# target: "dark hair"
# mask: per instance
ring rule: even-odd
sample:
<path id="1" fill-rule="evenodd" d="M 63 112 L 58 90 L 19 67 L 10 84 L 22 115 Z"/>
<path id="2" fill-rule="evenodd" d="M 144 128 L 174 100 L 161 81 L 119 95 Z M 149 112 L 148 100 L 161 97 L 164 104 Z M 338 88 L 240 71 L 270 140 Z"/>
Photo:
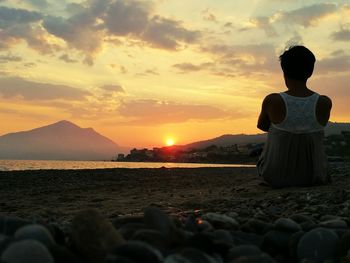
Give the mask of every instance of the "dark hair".
<path id="1" fill-rule="evenodd" d="M 284 73 L 288 78 L 305 81 L 312 75 L 314 69 L 314 65 L 316 60 L 314 54 L 310 50 L 303 46 L 292 46 L 287 50 L 279 57 L 280 59 L 281 67 Z"/>

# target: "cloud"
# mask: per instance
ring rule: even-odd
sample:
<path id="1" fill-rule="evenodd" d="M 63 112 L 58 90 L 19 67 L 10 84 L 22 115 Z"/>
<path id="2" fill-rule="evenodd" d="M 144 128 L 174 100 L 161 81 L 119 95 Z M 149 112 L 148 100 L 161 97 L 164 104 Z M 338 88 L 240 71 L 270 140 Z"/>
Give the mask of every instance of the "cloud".
<path id="1" fill-rule="evenodd" d="M 276 21 L 280 21 L 284 22 L 288 24 L 299 24 L 305 27 L 316 26 L 320 20 L 326 17 L 335 13 L 338 9 L 338 5 L 333 3 L 320 3 L 316 4 L 307 6 L 287 12 L 283 11 L 275 15 L 277 16 Z"/>
<path id="2" fill-rule="evenodd" d="M 75 59 L 72 59 L 68 54 L 64 54 L 62 55 L 58 58 L 68 63 L 76 63 L 79 61 Z"/>
<path id="3" fill-rule="evenodd" d="M 97 54 L 102 50 L 105 43 L 114 44 L 122 41 L 134 41 L 140 45 L 169 50 L 176 50 L 183 44 L 191 44 L 197 41 L 201 35 L 199 31 L 187 29 L 181 20 L 179 21 L 154 14 L 154 6 L 151 2 L 132 0 L 89 0 L 79 4 L 75 3 L 66 4 L 65 16 L 52 15 L 23 9 L 11 8 L 0 6 L 0 49 L 8 49 L 22 41 L 26 42 L 29 47 L 43 54 L 53 55 L 54 51 L 73 50 L 77 51 L 84 57 L 83 62 L 88 65 L 92 65 Z M 40 11 L 48 4 L 48 0 L 25 0 Z M 73 62 L 68 56 L 64 55 L 58 58 L 69 63 Z"/>
<path id="4" fill-rule="evenodd" d="M 9 7 L 0 6 L 0 48 L 7 49 L 16 44 L 20 41 L 25 41 L 29 47 L 34 49 L 43 54 L 52 53 L 53 51 L 58 49 L 58 46 L 50 44 L 47 40 L 47 33 L 39 24 L 43 16 L 40 12 L 30 11 L 23 9 L 7 8 Z"/>
<path id="5" fill-rule="evenodd" d="M 4 6 L 0 6 L 0 28 L 4 30 L 15 25 L 22 24 L 26 24 L 36 22 L 42 19 L 42 14 L 34 11 L 29 11 L 24 9 L 20 9 L 10 8 Z"/>
<path id="6" fill-rule="evenodd" d="M 225 119 L 226 118 L 232 117 L 229 113 L 213 106 L 203 105 L 199 105 L 179 104 L 171 102 L 158 101 L 154 100 L 136 100 L 136 101 L 123 102 L 119 109 L 119 113 L 124 117 L 129 118 L 128 124 L 143 125 L 149 125 L 171 123 L 176 123 L 185 122 L 191 120 Z"/>
<path id="7" fill-rule="evenodd" d="M 31 6 L 36 7 L 39 9 L 46 8 L 50 5 L 49 4 L 46 0 L 26 0 L 26 2 L 28 2 Z"/>
<path id="8" fill-rule="evenodd" d="M 335 32 L 331 34 L 332 39 L 338 41 L 350 41 L 350 29 L 345 28 L 341 28 L 340 30 Z"/>
<path id="9" fill-rule="evenodd" d="M 0 63 L 15 62 L 21 62 L 23 59 L 21 57 L 13 55 L 9 53 L 5 55 L 0 55 Z"/>
<path id="10" fill-rule="evenodd" d="M 271 23 L 271 19 L 269 17 L 259 16 L 261 17 L 256 17 L 251 19 L 251 24 L 252 22 L 254 26 L 261 29 L 265 31 L 266 35 L 269 37 L 274 37 L 278 35 L 275 29 L 272 25 Z"/>
<path id="11" fill-rule="evenodd" d="M 42 100 L 53 100 L 58 99 L 73 100 L 84 100 L 86 96 L 90 95 L 90 93 L 86 91 L 71 87 L 63 85 L 50 84 L 46 83 L 40 83 L 27 80 L 17 77 L 8 77 L 6 78 L 0 78 L 0 96 L 6 99 L 19 98 L 25 100 L 31 101 Z"/>
<path id="12" fill-rule="evenodd" d="M 149 22 L 148 26 L 142 35 L 142 39 L 153 46 L 161 49 L 176 50 L 179 46 L 180 41 L 187 43 L 192 43 L 198 40 L 200 36 L 200 31 L 192 31 L 184 28 L 181 22 L 157 16 L 154 16 Z"/>
<path id="13" fill-rule="evenodd" d="M 217 18 L 214 14 L 210 12 L 209 8 L 206 9 L 202 11 L 202 16 L 203 20 L 213 22 L 217 22 Z"/>
<path id="14" fill-rule="evenodd" d="M 237 75 L 243 75 L 248 76 L 253 74 L 270 73 L 278 71 L 278 61 L 274 46 L 270 44 L 259 44 L 237 45 L 214 44 L 202 48 L 202 51 L 210 54 L 215 62 L 215 67 L 210 67 L 211 72 L 216 75 L 230 77 L 234 77 Z"/>
<path id="15" fill-rule="evenodd" d="M 199 71 L 207 69 L 212 66 L 214 66 L 214 63 L 208 62 L 206 63 L 202 63 L 197 65 L 190 63 L 184 63 L 174 64 L 173 67 L 179 70 L 180 70 L 181 73 L 192 72 Z"/>
<path id="16" fill-rule="evenodd" d="M 101 90 L 102 88 L 102 90 L 114 93 L 124 93 L 125 91 L 121 85 L 104 85 L 100 87 Z"/>
<path id="17" fill-rule="evenodd" d="M 328 73 L 333 72 L 337 73 L 342 72 L 346 72 L 350 71 L 350 55 L 346 55 L 344 52 L 338 51 L 336 52 L 335 52 L 333 56 L 326 58 L 323 59 L 318 62 L 316 62 L 315 69 L 316 70 L 321 73 Z"/>
<path id="18" fill-rule="evenodd" d="M 149 13 L 152 6 L 146 2 L 134 1 L 118 0 L 113 2 L 109 5 L 105 14 L 102 18 L 108 31 L 114 35 L 124 36 L 130 34 L 138 36 L 145 30 L 149 21 Z"/>

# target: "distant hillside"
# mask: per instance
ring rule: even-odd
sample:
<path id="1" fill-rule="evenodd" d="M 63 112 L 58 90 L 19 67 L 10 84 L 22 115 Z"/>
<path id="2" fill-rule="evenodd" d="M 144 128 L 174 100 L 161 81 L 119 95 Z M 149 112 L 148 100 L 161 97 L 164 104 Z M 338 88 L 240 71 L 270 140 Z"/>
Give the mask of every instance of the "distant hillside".
<path id="1" fill-rule="evenodd" d="M 218 137 L 211 139 L 196 142 L 192 143 L 182 146 L 183 148 L 188 149 L 200 149 L 205 148 L 212 145 L 223 146 L 227 146 L 237 144 L 260 143 L 265 142 L 267 133 L 263 133 L 261 134 L 249 135 L 243 134 L 233 135 L 229 134 Z M 339 134 L 343 131 L 350 131 L 350 123 L 340 123 L 330 122 L 327 126 L 325 130 L 326 136 L 333 134 Z"/>
<path id="2" fill-rule="evenodd" d="M 26 159 L 63 160 L 109 160 L 115 157 L 118 152 L 126 152 L 127 149 L 121 147 L 109 139 L 96 132 L 91 128 L 82 128 L 68 121 L 61 121 L 56 123 L 46 126 L 27 131 L 6 134 L 0 137 L 0 159 Z"/>
<path id="3" fill-rule="evenodd" d="M 184 148 L 189 149 L 200 149 L 205 148 L 212 145 L 223 146 L 227 146 L 237 144 L 259 143 L 260 143 L 264 142 L 266 138 L 266 134 L 247 135 L 243 134 L 233 135 L 228 134 L 226 135 L 222 135 L 222 136 L 207 140 L 201 141 L 196 142 L 185 145 L 184 144 Z"/>
<path id="4" fill-rule="evenodd" d="M 329 122 L 325 130 L 326 137 L 327 136 L 331 134 L 340 134 L 342 130 L 343 131 L 350 131 L 350 123 L 345 123 Z"/>

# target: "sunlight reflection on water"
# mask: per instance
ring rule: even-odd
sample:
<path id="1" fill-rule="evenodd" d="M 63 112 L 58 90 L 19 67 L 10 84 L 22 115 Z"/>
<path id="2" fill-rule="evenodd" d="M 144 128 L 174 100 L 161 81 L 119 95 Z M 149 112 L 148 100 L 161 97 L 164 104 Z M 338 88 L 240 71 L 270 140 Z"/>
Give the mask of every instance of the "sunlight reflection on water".
<path id="1" fill-rule="evenodd" d="M 118 168 L 161 168 L 159 167 L 173 168 L 177 167 L 182 168 L 215 167 L 255 167 L 255 165 L 233 164 L 214 164 L 192 163 L 166 163 L 138 162 L 122 162 L 100 161 L 76 161 L 42 160 L 0 160 L 0 171 L 23 170 L 55 169 L 95 169 Z"/>

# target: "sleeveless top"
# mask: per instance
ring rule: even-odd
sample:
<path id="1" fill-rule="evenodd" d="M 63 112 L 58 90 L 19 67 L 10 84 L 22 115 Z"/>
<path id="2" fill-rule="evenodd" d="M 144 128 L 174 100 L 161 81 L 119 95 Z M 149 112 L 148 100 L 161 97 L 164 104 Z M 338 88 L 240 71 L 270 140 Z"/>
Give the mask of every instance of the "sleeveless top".
<path id="1" fill-rule="evenodd" d="M 285 104 L 286 108 L 286 115 L 284 119 L 281 123 L 277 124 L 270 124 L 274 127 L 278 129 L 294 133 L 308 133 L 313 132 L 320 131 L 324 130 L 324 126 L 320 125 L 317 120 L 316 113 L 316 107 L 319 96 L 319 94 L 315 93 L 313 95 L 306 97 L 297 97 L 289 95 L 283 92 L 279 94 L 282 98 Z"/>
<path id="2" fill-rule="evenodd" d="M 327 159 L 325 154 L 323 142 L 324 134 L 324 127 L 318 123 L 316 115 L 316 105 L 320 94 L 315 93 L 308 97 L 295 97 L 284 93 L 280 93 L 286 108 L 286 114 L 284 120 L 278 124 L 271 124 L 267 136 L 267 140 L 262 153 L 257 164 L 258 174 L 268 183 L 273 187 L 298 186 L 307 186 L 330 183 L 330 179 L 327 169 Z"/>

